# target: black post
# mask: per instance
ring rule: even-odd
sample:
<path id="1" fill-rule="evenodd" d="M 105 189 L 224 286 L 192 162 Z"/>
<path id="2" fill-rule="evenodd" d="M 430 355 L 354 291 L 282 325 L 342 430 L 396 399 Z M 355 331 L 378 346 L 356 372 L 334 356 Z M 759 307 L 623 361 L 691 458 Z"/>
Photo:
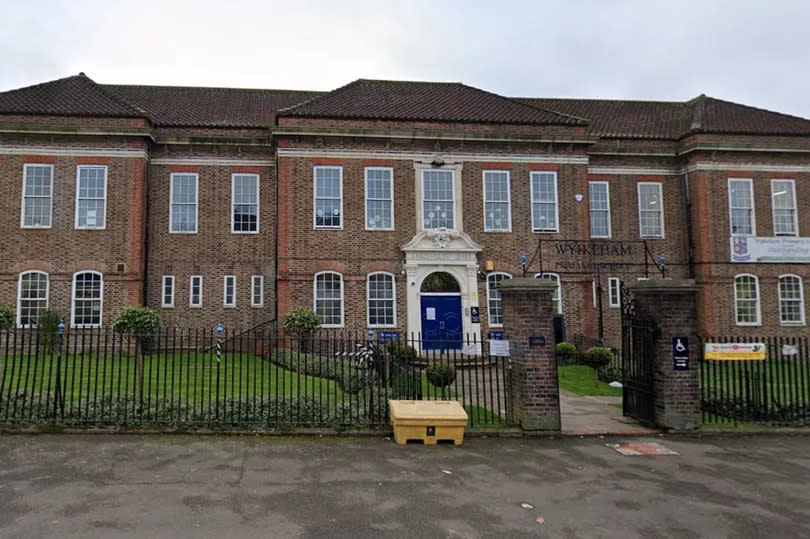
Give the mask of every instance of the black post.
<path id="1" fill-rule="evenodd" d="M 64 417 L 64 404 L 61 387 L 61 363 L 63 343 L 63 334 L 65 326 L 63 321 L 61 319 L 58 325 L 58 339 L 57 362 L 54 399 L 54 420 L 56 420 L 58 416 L 58 410 L 61 411 L 62 417 Z"/>

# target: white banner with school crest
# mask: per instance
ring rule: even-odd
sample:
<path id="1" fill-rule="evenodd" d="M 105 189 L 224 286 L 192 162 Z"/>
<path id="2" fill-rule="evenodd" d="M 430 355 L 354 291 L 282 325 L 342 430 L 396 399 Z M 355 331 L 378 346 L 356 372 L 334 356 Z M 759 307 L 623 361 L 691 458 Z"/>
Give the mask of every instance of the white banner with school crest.
<path id="1" fill-rule="evenodd" d="M 730 237 L 731 261 L 739 263 L 810 263 L 810 237 Z"/>

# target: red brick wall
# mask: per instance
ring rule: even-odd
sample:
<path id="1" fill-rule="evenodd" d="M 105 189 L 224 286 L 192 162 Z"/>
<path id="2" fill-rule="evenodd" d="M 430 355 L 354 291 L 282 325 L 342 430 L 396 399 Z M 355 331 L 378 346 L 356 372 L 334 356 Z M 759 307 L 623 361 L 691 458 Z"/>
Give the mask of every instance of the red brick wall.
<path id="1" fill-rule="evenodd" d="M 120 149 L 138 149 L 129 141 L 110 136 L 97 140 L 84 137 L 56 141 L 32 136 L 24 137 L 4 136 L 0 141 L 1 145 L 17 145 L 24 143 L 37 148 L 61 148 L 67 155 L 36 155 L 35 151 L 2 156 L 0 164 L 0 182 L 5 196 L 0 200 L 0 228 L 7 239 L 0 244 L 0 301 L 16 306 L 18 277 L 22 271 L 37 269 L 48 272 L 50 280 L 49 308 L 61 314 L 67 323 L 70 316 L 73 273 L 82 270 L 96 270 L 104 274 L 104 292 L 103 320 L 106 324 L 123 306 L 142 303 L 143 242 L 144 238 L 143 213 L 145 202 L 146 158 L 128 157 L 89 157 L 70 154 L 72 148 L 77 154 L 87 150 Z M 81 164 L 107 165 L 106 229 L 101 230 L 75 230 L 76 167 Z M 25 229 L 20 226 L 24 163 L 53 165 L 52 202 L 52 227 L 45 229 Z M 124 264 L 124 271 L 118 271 L 118 264 Z"/>

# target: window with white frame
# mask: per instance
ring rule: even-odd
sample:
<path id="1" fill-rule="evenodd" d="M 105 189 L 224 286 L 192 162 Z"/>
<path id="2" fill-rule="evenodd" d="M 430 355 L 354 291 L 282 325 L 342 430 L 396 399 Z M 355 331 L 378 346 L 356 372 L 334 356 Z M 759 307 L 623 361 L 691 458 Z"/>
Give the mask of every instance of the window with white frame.
<path id="1" fill-rule="evenodd" d="M 510 175 L 508 171 L 483 171 L 484 191 L 484 227 L 486 231 L 511 231 L 510 182 Z"/>
<path id="2" fill-rule="evenodd" d="M 224 278 L 224 282 L 223 303 L 224 307 L 236 307 L 236 276 L 232 275 L 225 275 Z"/>
<path id="3" fill-rule="evenodd" d="M 538 273 L 534 277 L 550 280 L 557 286 L 552 296 L 554 314 L 563 314 L 562 307 L 563 307 L 562 300 L 562 291 L 560 277 L 554 273 Z"/>
<path id="4" fill-rule="evenodd" d="M 736 324 L 740 326 L 745 326 L 760 325 L 761 318 L 760 313 L 760 299 L 758 281 L 756 276 L 748 274 L 742 274 L 734 277 L 734 291 Z"/>
<path id="5" fill-rule="evenodd" d="M 323 327 L 342 327 L 343 323 L 343 279 L 341 273 L 331 272 L 322 272 L 315 275 L 314 288 L 314 309 L 320 320 Z"/>
<path id="6" fill-rule="evenodd" d="M 198 217 L 198 175 L 194 173 L 171 173 L 170 178 L 170 233 L 196 233 Z"/>
<path id="7" fill-rule="evenodd" d="M 17 314 L 17 325 L 20 327 L 35 327 L 38 322 L 39 316 L 43 311 L 47 310 L 48 304 L 49 278 L 48 273 L 37 271 L 28 271 L 20 274 L 18 285 Z"/>
<path id="8" fill-rule="evenodd" d="M 755 235 L 755 219 L 752 179 L 729 179 L 728 184 L 730 220 L 730 232 L 732 236 L 750 236 Z"/>
<path id="9" fill-rule="evenodd" d="M 189 296 L 189 306 L 195 308 L 202 307 L 203 301 L 203 277 L 200 275 L 194 275 L 190 277 Z"/>
<path id="10" fill-rule="evenodd" d="M 639 213 L 640 235 L 643 238 L 659 238 L 664 236 L 662 183 L 653 183 L 643 182 L 638 184 L 638 199 Z"/>
<path id="11" fill-rule="evenodd" d="M 600 181 L 598 182 L 589 182 L 589 205 L 590 227 L 590 236 L 594 238 L 611 238 L 611 224 L 609 194 L 609 182 Z"/>
<path id="12" fill-rule="evenodd" d="M 162 278 L 162 295 L 161 306 L 165 308 L 170 308 L 174 307 L 175 285 L 175 277 L 171 275 L 164 275 Z"/>
<path id="13" fill-rule="evenodd" d="M 794 180 L 786 179 L 771 180 L 772 205 L 774 229 L 774 235 L 779 236 L 798 236 L 798 229 L 796 203 L 795 184 Z"/>
<path id="14" fill-rule="evenodd" d="M 238 173 L 232 175 L 232 205 L 231 220 L 232 233 L 258 233 L 259 229 L 259 174 L 248 174 Z"/>
<path id="15" fill-rule="evenodd" d="M 805 321 L 803 286 L 802 280 L 799 276 L 793 275 L 784 275 L 779 277 L 779 298 L 780 320 L 781 325 L 804 325 Z"/>
<path id="16" fill-rule="evenodd" d="M 498 285 L 504 280 L 513 278 L 510 274 L 503 272 L 496 272 L 487 275 L 487 291 L 488 307 L 489 325 L 495 327 L 503 326 L 503 317 L 502 298 L 501 294 L 498 290 Z"/>
<path id="17" fill-rule="evenodd" d="M 621 303 L 620 291 L 621 289 L 621 283 L 619 278 L 611 277 L 609 280 L 609 306 L 615 308 L 620 307 Z"/>
<path id="18" fill-rule="evenodd" d="M 86 271 L 74 274 L 73 285 L 73 297 L 72 320 L 71 325 L 74 327 L 97 327 L 101 325 L 102 317 L 103 287 L 103 279 L 102 274 L 94 271 Z"/>
<path id="19" fill-rule="evenodd" d="M 376 272 L 368 275 L 367 284 L 367 301 L 368 323 L 369 327 L 392 327 L 396 325 L 395 300 L 395 282 L 393 274 L 385 272 Z"/>
<path id="20" fill-rule="evenodd" d="M 432 170 L 422 170 L 423 227 L 425 230 L 442 228 L 455 229 L 455 195 L 454 172 L 447 170 Z"/>
<path id="21" fill-rule="evenodd" d="M 390 230 L 394 228 L 393 193 L 393 169 L 381 167 L 365 167 L 366 209 L 366 230 Z"/>
<path id="22" fill-rule="evenodd" d="M 530 175 L 530 186 L 532 206 L 532 230 L 543 232 L 558 232 L 558 207 L 557 176 L 556 172 L 543 172 L 533 171 Z"/>
<path id="23" fill-rule="evenodd" d="M 264 303 L 264 276 L 260 275 L 253 275 L 251 279 L 251 307 L 262 307 Z"/>
<path id="24" fill-rule="evenodd" d="M 105 229 L 106 220 L 107 166 L 89 166 L 79 165 L 77 169 L 77 184 L 75 225 L 76 229 Z"/>
<path id="25" fill-rule="evenodd" d="M 52 199 L 53 165 L 37 164 L 24 164 L 24 180 L 21 224 L 22 228 L 50 228 L 52 217 Z"/>
<path id="26" fill-rule="evenodd" d="M 342 228 L 342 176 L 343 172 L 342 167 L 328 166 L 315 166 L 314 171 L 314 228 L 329 228 L 338 229 Z"/>

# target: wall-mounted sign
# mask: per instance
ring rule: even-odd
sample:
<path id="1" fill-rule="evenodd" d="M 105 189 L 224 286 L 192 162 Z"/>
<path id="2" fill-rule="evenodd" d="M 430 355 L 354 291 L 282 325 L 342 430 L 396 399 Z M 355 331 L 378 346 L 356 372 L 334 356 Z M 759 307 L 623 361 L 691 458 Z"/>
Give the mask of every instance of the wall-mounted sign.
<path id="1" fill-rule="evenodd" d="M 541 335 L 537 335 L 539 336 L 529 336 L 528 341 L 529 346 L 544 346 L 546 342 L 545 336 Z"/>
<path id="2" fill-rule="evenodd" d="M 471 323 L 475 324 L 476 323 L 480 323 L 480 308 L 476 306 L 472 306 L 470 309 L 471 319 Z"/>
<path id="3" fill-rule="evenodd" d="M 399 340 L 399 332 L 395 331 L 379 331 L 378 333 L 380 341 L 384 342 L 388 342 L 394 340 Z"/>
<path id="4" fill-rule="evenodd" d="M 751 262 L 766 263 L 810 263 L 810 237 L 730 237 L 731 261 L 739 263 Z"/>
<path id="5" fill-rule="evenodd" d="M 766 357 L 766 347 L 764 343 L 706 343 L 704 349 L 704 358 L 708 360 L 764 360 Z"/>
<path id="6" fill-rule="evenodd" d="M 490 351 L 490 356 L 510 356 L 510 341 L 506 340 L 493 340 L 495 339 L 489 341 Z"/>
<path id="7" fill-rule="evenodd" d="M 504 332 L 502 331 L 489 331 L 488 334 L 488 339 L 493 340 L 503 340 L 504 336 Z"/>
<path id="8" fill-rule="evenodd" d="M 673 368 L 675 370 L 689 370 L 689 342 L 688 337 L 672 337 L 672 346 Z"/>
<path id="9" fill-rule="evenodd" d="M 427 309 L 426 307 L 426 312 L 425 319 L 428 320 L 436 320 L 436 309 L 432 307 L 428 307 Z"/>

